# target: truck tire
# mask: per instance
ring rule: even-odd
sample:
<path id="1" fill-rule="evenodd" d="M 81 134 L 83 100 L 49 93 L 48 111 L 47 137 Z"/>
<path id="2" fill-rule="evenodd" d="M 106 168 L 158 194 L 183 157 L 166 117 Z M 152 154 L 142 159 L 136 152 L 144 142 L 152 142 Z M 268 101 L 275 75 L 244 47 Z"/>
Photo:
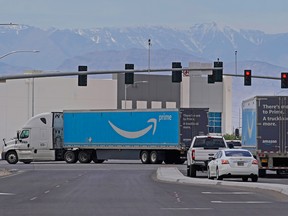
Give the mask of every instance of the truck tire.
<path id="1" fill-rule="evenodd" d="M 22 161 L 24 164 L 29 164 L 33 161 L 31 160 L 26 160 Z"/>
<path id="2" fill-rule="evenodd" d="M 71 163 L 69 164 L 73 163 L 76 163 L 77 161 L 77 155 L 75 151 L 69 150 L 67 151 L 66 151 L 64 155 L 64 161 L 65 159 L 66 163 Z"/>
<path id="3" fill-rule="evenodd" d="M 264 169 L 259 169 L 258 173 L 259 175 L 257 176 L 261 177 L 265 177 L 266 175 L 266 170 Z"/>
<path id="4" fill-rule="evenodd" d="M 152 151 L 150 154 L 150 160 L 152 164 L 160 164 L 164 161 L 160 160 L 159 159 L 159 153 L 158 155 L 157 151 Z"/>
<path id="5" fill-rule="evenodd" d="M 196 177 L 196 167 L 194 165 L 190 165 L 190 175 L 188 176 L 192 177 Z"/>
<path id="6" fill-rule="evenodd" d="M 190 174 L 190 165 L 187 165 L 187 176 L 190 177 L 191 177 Z"/>
<path id="7" fill-rule="evenodd" d="M 92 161 L 95 163 L 103 163 L 104 161 L 105 160 L 101 160 L 97 158 L 97 154 L 96 151 L 93 151 L 92 156 Z"/>
<path id="8" fill-rule="evenodd" d="M 7 162 L 10 164 L 16 164 L 18 161 L 18 156 L 16 152 L 15 151 L 11 151 L 7 153 L 6 158 Z"/>
<path id="9" fill-rule="evenodd" d="M 89 163 L 93 160 L 92 159 L 90 151 L 85 150 L 81 150 L 78 154 L 78 159 L 80 163 Z"/>
<path id="10" fill-rule="evenodd" d="M 252 182 L 257 182 L 258 181 L 258 177 L 259 176 L 255 175 L 251 177 Z"/>
<path id="11" fill-rule="evenodd" d="M 150 162 L 150 156 L 149 151 L 148 151 L 144 150 L 146 151 L 141 151 L 140 155 L 140 159 L 143 164 L 149 164 Z"/>

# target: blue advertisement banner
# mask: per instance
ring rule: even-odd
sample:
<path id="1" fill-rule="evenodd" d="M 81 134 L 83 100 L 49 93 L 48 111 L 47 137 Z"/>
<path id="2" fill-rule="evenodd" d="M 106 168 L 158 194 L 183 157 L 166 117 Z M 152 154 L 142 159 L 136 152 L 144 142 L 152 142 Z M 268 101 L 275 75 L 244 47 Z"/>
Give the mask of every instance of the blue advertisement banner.
<path id="1" fill-rule="evenodd" d="M 256 121 L 256 113 L 255 109 L 244 109 L 242 115 L 242 145 L 247 146 L 256 146 L 257 142 L 256 137 L 256 132 L 257 128 Z"/>
<path id="2" fill-rule="evenodd" d="M 130 145 L 140 145 L 138 144 L 149 145 L 158 144 L 165 145 L 178 145 L 179 141 L 179 111 L 169 111 L 165 112 L 161 111 L 141 111 L 133 112 L 129 111 L 109 112 L 95 112 L 91 111 L 89 112 L 64 112 L 64 145 L 79 145 L 102 144 L 113 144 L 117 145 L 121 144 Z"/>

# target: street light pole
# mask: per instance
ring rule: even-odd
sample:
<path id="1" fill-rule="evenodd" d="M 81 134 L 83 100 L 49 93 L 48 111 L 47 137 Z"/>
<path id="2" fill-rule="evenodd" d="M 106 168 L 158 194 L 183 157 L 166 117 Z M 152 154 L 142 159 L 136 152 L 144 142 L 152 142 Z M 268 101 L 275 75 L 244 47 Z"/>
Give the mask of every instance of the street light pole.
<path id="1" fill-rule="evenodd" d="M 4 58 L 5 57 L 16 53 L 27 52 L 37 53 L 41 51 L 38 50 L 15 50 L 17 51 L 12 51 L 1 56 L 0 55 L 0 59 Z"/>
<path id="2" fill-rule="evenodd" d="M 237 49 L 235 52 L 235 73 L 237 76 Z"/>
<path id="3" fill-rule="evenodd" d="M 150 53 L 151 43 L 151 39 L 148 39 L 148 73 L 150 73 Z"/>
<path id="4" fill-rule="evenodd" d="M 135 82 L 133 83 L 135 84 L 125 84 L 125 91 L 124 98 L 125 102 L 124 107 L 126 109 L 127 95 L 127 88 L 131 86 L 132 85 L 134 85 L 144 83 L 148 83 L 148 81 L 137 81 Z"/>

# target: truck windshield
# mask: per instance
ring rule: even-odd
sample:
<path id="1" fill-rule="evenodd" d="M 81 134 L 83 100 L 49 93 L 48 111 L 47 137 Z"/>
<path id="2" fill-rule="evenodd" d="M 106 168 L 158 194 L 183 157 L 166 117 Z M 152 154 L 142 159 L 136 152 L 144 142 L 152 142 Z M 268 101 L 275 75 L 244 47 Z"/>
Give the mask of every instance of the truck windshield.
<path id="1" fill-rule="evenodd" d="M 226 147 L 223 139 L 221 138 L 206 137 L 204 138 L 198 138 L 196 139 L 193 147 L 197 147 L 210 148 L 218 148 L 222 147 L 224 148 Z"/>
<path id="2" fill-rule="evenodd" d="M 20 135 L 20 139 L 24 139 L 29 137 L 29 130 L 23 130 Z"/>

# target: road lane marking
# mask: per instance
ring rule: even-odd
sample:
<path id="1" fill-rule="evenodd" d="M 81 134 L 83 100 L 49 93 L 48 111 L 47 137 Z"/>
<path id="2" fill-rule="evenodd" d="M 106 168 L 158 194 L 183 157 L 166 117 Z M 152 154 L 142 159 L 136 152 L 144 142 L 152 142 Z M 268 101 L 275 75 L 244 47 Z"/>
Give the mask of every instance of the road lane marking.
<path id="1" fill-rule="evenodd" d="M 38 197 L 34 197 L 29 200 L 31 201 L 38 199 L 36 198 Z"/>
<path id="2" fill-rule="evenodd" d="M 265 201 L 211 201 L 211 203 L 220 204 L 269 204 L 273 202 Z"/>
<path id="3" fill-rule="evenodd" d="M 181 201 L 181 200 L 177 192 L 174 192 L 174 194 L 178 203 L 182 202 Z"/>
<path id="4" fill-rule="evenodd" d="M 174 210 L 172 211 L 176 210 L 179 211 L 177 210 L 181 211 L 194 210 L 211 210 L 214 208 L 161 208 L 161 210 Z"/>
<path id="5" fill-rule="evenodd" d="M 51 191 L 49 190 L 48 190 L 43 193 L 47 194 Z"/>
<path id="6" fill-rule="evenodd" d="M 0 193 L 0 195 L 8 195 L 6 196 L 12 195 L 16 195 L 12 193 Z"/>
<path id="7" fill-rule="evenodd" d="M 202 192 L 202 194 L 213 194 L 220 195 L 224 195 L 228 194 L 226 195 L 232 195 L 230 194 L 235 195 L 243 195 L 256 194 L 253 192 Z"/>

